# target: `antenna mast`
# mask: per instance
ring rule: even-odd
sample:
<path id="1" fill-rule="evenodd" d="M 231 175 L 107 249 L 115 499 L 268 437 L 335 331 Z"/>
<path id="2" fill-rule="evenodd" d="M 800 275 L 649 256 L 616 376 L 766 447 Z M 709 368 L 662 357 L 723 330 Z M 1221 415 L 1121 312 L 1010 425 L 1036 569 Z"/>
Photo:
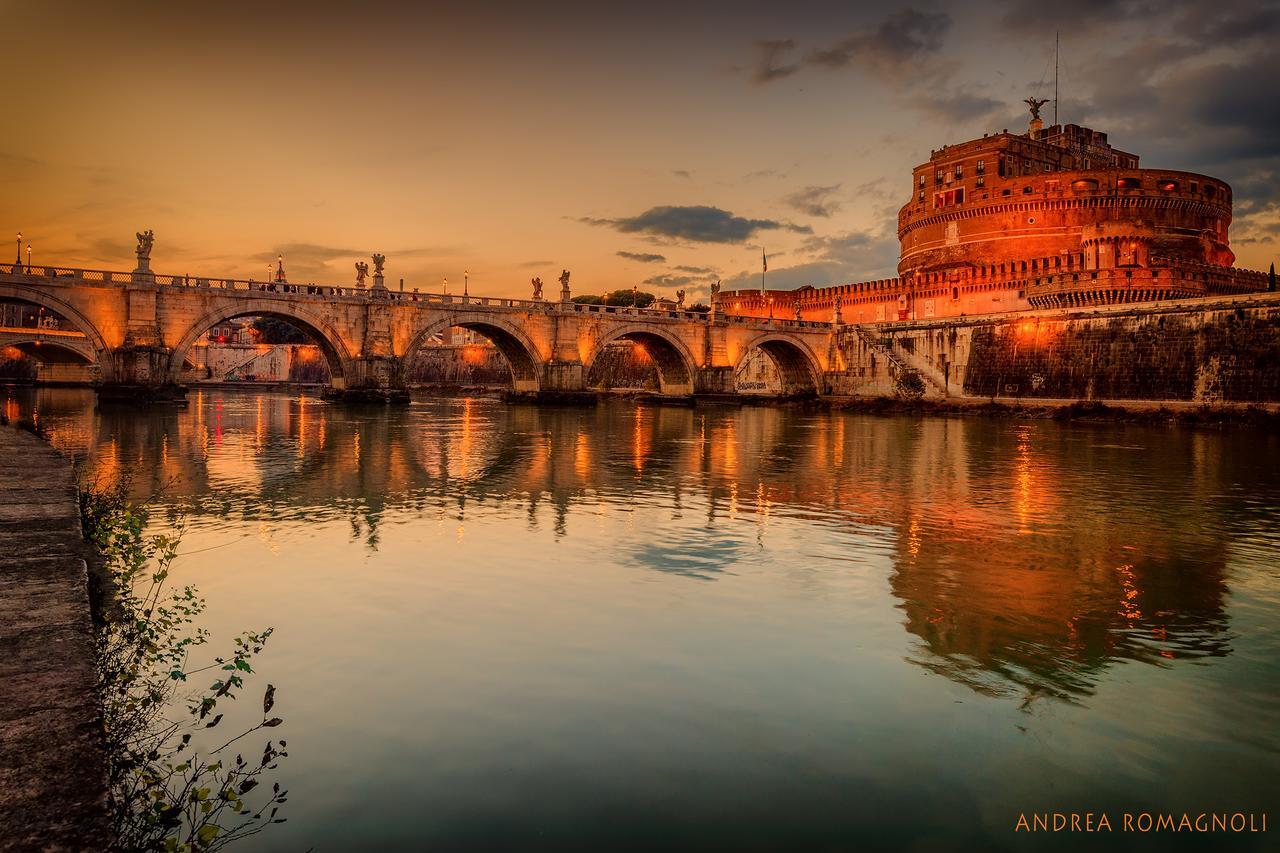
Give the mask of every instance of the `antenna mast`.
<path id="1" fill-rule="evenodd" d="M 1054 125 L 1059 125 L 1058 109 L 1059 97 L 1058 86 L 1059 76 L 1059 33 L 1055 30 L 1055 75 L 1054 108 Z"/>

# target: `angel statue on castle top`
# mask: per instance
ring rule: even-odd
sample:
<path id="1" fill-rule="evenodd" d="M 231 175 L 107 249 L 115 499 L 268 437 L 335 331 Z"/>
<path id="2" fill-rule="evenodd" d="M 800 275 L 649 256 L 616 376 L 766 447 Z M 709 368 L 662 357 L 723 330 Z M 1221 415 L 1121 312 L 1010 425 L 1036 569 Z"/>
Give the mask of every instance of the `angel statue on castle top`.
<path id="1" fill-rule="evenodd" d="M 1040 111 L 1043 106 L 1050 101 L 1047 99 L 1040 99 L 1033 97 L 1023 100 L 1028 105 L 1033 119 L 1041 119 Z"/>

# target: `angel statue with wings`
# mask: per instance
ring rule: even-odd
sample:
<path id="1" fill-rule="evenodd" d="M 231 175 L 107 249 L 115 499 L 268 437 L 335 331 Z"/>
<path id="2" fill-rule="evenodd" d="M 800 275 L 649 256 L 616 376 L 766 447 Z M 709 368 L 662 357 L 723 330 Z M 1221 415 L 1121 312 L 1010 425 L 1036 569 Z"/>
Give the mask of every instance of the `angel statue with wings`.
<path id="1" fill-rule="evenodd" d="M 136 232 L 136 236 L 138 243 L 136 250 L 136 254 L 139 260 L 149 260 L 154 240 L 153 230 L 149 229 L 143 232 Z"/>
<path id="2" fill-rule="evenodd" d="M 369 269 L 368 264 L 362 261 L 355 262 L 356 278 L 356 286 L 363 288 L 365 285 L 365 280 L 368 274 Z"/>

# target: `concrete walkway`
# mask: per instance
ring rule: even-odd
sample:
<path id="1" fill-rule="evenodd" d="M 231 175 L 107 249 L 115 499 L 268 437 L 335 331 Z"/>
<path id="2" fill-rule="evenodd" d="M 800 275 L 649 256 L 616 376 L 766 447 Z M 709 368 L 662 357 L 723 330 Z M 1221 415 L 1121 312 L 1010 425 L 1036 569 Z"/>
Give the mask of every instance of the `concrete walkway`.
<path id="1" fill-rule="evenodd" d="M 106 779 L 101 717 L 96 694 L 93 636 L 87 589 L 87 570 L 71 463 L 38 438 L 8 426 L 0 426 L 0 850 L 104 850 L 107 842 Z"/>

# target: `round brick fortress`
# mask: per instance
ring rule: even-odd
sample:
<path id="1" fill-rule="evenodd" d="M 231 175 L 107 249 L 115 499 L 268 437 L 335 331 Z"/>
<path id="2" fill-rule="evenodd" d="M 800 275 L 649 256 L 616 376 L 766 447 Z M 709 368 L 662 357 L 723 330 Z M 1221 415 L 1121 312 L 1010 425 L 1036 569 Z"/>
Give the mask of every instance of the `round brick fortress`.
<path id="1" fill-rule="evenodd" d="M 1226 236 L 1231 219 L 1231 189 L 1225 182 L 1203 175 L 1171 170 L 1132 169 L 1058 172 L 1000 180 L 970 195 L 975 199 L 938 210 L 913 202 L 903 207 L 899 215 L 900 275 L 940 271 L 959 266 L 978 268 L 999 265 L 1023 259 L 1083 254 L 1085 269 L 1149 265 L 1151 257 L 1228 267 L 1235 261 Z"/>

